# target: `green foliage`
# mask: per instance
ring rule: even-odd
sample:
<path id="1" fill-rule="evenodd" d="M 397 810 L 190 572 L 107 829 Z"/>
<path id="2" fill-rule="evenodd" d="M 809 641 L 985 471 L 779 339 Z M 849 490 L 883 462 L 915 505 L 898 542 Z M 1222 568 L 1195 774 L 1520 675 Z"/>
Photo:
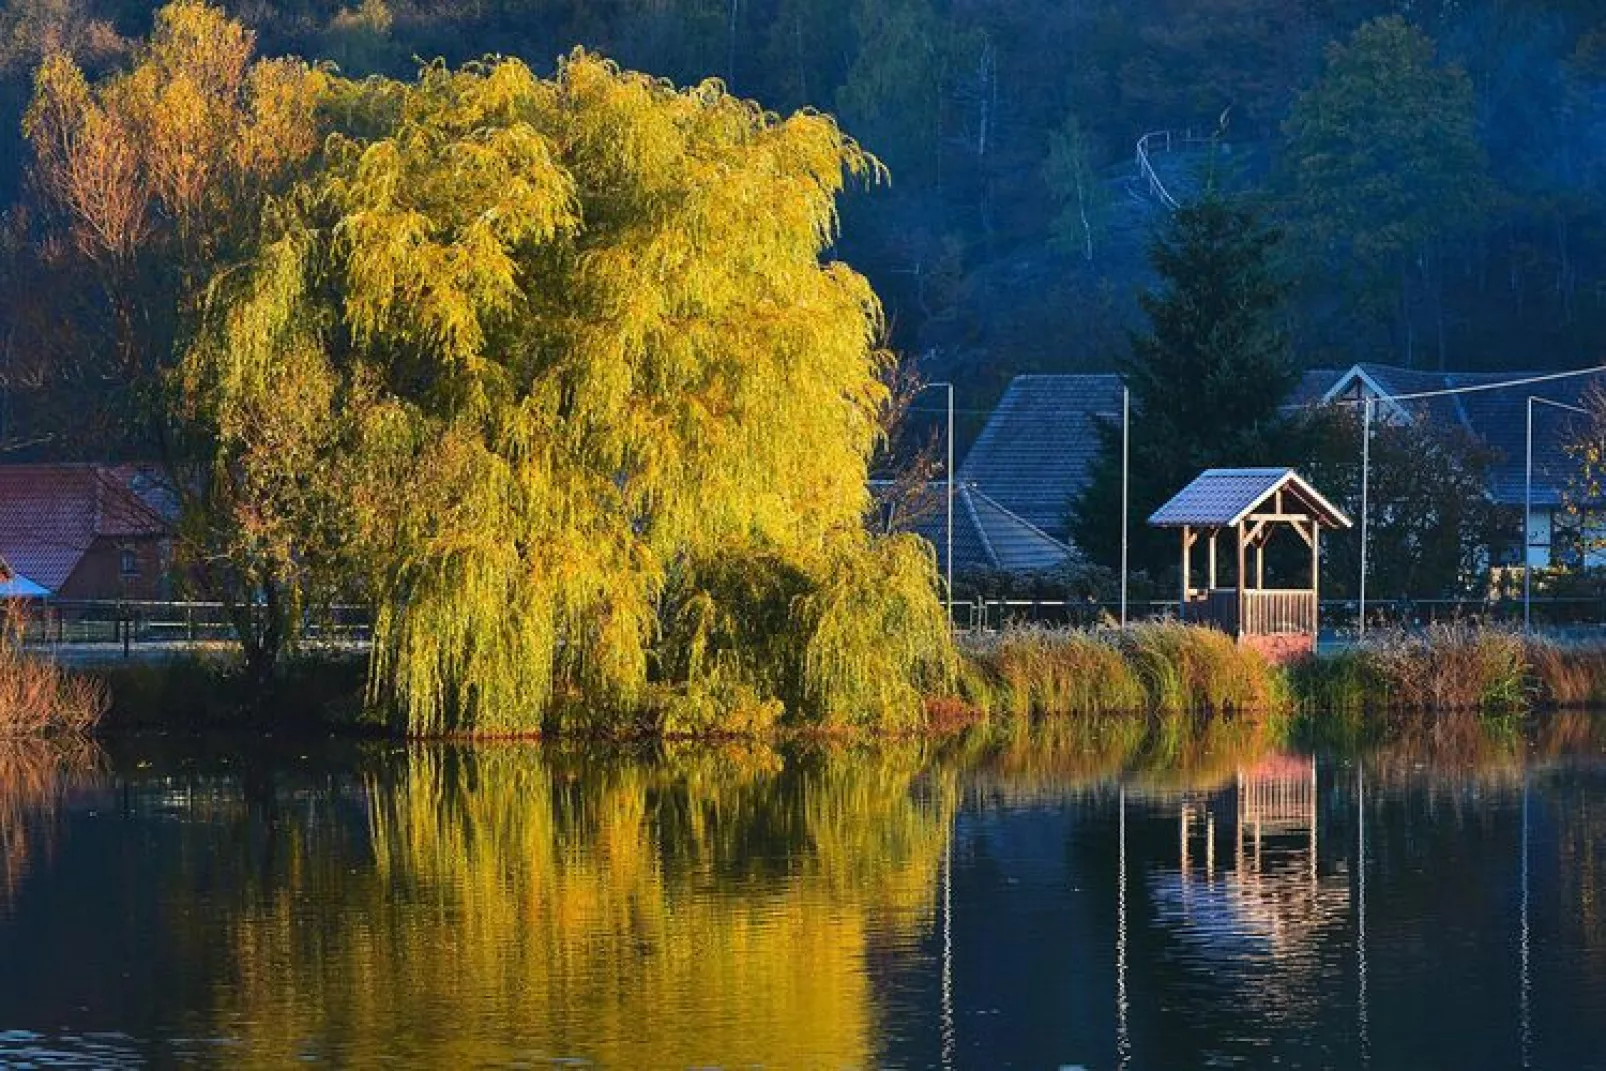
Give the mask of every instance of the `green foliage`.
<path id="1" fill-rule="evenodd" d="M 836 105 L 849 129 L 865 143 L 875 145 L 899 177 L 927 178 L 936 170 L 940 149 L 942 105 L 941 95 L 946 45 L 930 0 L 856 0 L 851 17 L 859 42 L 857 56 L 836 95 Z"/>
<path id="2" fill-rule="evenodd" d="M 1339 252 L 1355 266 L 1348 291 L 1362 309 L 1384 319 L 1397 318 L 1404 331 L 1398 348 L 1408 363 L 1412 360 L 1412 308 L 1416 291 L 1443 304 L 1437 258 L 1445 242 L 1472 229 L 1492 194 L 1483 151 L 1477 137 L 1474 86 L 1463 69 L 1436 62 L 1433 40 L 1399 16 L 1390 16 L 1363 24 L 1348 42 L 1329 44 L 1323 78 L 1297 99 L 1284 125 L 1295 216 L 1312 255 L 1324 260 Z M 1445 358 L 1441 329 L 1439 361 Z"/>
<path id="3" fill-rule="evenodd" d="M 947 673 L 948 642 L 930 557 L 910 542 L 865 537 L 866 467 L 885 400 L 880 305 L 861 276 L 819 257 L 835 235 L 835 200 L 846 175 L 873 176 L 878 165 L 822 115 L 773 116 L 709 83 L 681 91 L 577 51 L 546 81 L 513 60 L 424 69 L 414 83 L 331 81 L 324 110 L 333 125 L 322 160 L 264 216 L 251 258 L 217 277 L 198 338 L 184 358 L 185 399 L 218 444 L 217 460 L 297 531 L 341 533 L 329 562 L 377 603 L 371 692 L 409 733 L 514 733 L 561 727 L 626 728 L 656 708 L 671 729 L 707 728 L 712 702 L 773 719 L 776 701 L 807 721 L 907 725 L 919 716 L 921 687 Z M 297 382 L 315 385 L 282 447 L 264 450 L 260 422 Z M 312 502 L 281 492 L 280 476 L 316 473 L 334 500 Z"/>
<path id="4" fill-rule="evenodd" d="M 1132 564 L 1135 568 L 1166 569 L 1177 555 L 1173 534 L 1150 531 L 1140 522 L 1207 467 L 1289 462 L 1278 408 L 1295 379 L 1281 312 L 1287 289 L 1272 260 L 1281 235 L 1264 225 L 1252 206 L 1213 194 L 1178 210 L 1150 252 L 1163 284 L 1141 300 L 1152 326 L 1149 334 L 1132 339 L 1132 353 L 1121 366 L 1132 395 L 1131 476 Z M 1113 568 L 1120 560 L 1121 437 L 1119 424 L 1100 428 L 1100 449 L 1087 489 L 1072 506 L 1072 539 L 1095 560 Z"/>

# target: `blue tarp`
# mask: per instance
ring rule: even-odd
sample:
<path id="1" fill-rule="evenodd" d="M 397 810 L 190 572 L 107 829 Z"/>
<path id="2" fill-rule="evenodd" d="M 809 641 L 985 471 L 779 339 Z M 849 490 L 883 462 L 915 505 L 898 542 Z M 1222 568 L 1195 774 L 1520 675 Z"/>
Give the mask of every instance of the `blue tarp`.
<path id="1" fill-rule="evenodd" d="M 31 599 L 48 597 L 50 593 L 47 589 L 19 574 L 11 574 L 9 579 L 0 579 L 0 599 L 15 598 Z"/>

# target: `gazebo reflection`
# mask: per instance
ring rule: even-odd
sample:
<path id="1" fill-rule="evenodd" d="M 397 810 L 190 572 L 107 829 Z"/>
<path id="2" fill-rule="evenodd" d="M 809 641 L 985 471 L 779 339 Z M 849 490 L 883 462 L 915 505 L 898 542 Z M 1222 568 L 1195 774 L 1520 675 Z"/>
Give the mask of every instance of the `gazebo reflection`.
<path id="1" fill-rule="evenodd" d="M 1152 872 L 1149 890 L 1161 920 L 1174 926 L 1183 938 L 1208 953 L 1266 955 L 1282 960 L 1308 951 L 1319 935 L 1345 923 L 1350 909 L 1350 882 L 1344 874 L 1321 875 L 1318 865 L 1318 799 L 1315 761 L 1312 757 L 1276 755 L 1240 770 L 1232 787 L 1222 794 L 1184 797 L 1178 805 L 1178 866 Z M 1231 866 L 1224 868 L 1218 846 L 1227 837 Z M 1230 833 L 1219 829 L 1230 820 Z"/>

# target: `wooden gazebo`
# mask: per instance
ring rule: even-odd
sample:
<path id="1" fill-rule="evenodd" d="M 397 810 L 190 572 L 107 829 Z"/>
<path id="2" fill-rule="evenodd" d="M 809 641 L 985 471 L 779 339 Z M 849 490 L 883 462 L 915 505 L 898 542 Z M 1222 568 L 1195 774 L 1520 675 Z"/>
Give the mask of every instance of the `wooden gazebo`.
<path id="1" fill-rule="evenodd" d="M 1318 630 L 1320 535 L 1322 529 L 1348 529 L 1352 522 L 1293 470 L 1284 468 L 1207 469 L 1148 519 L 1151 525 L 1181 530 L 1181 571 L 1179 616 L 1186 621 L 1211 625 L 1280 661 L 1313 651 Z M 1309 586 L 1270 588 L 1265 587 L 1265 557 L 1268 542 L 1281 530 L 1291 530 L 1309 549 Z M 1218 539 L 1225 531 L 1235 535 L 1236 553 L 1231 586 L 1222 586 L 1218 560 Z M 1192 582 L 1195 545 L 1203 541 L 1207 547 L 1206 586 L 1197 589 Z"/>

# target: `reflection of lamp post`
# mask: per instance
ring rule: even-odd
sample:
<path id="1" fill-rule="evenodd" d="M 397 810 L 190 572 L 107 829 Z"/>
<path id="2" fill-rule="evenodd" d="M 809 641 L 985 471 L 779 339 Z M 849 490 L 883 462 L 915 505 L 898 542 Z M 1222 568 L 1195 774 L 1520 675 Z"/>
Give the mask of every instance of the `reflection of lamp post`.
<path id="1" fill-rule="evenodd" d="M 1519 949 L 1520 953 L 1520 1038 L 1521 1066 L 1526 1069 L 1531 1066 L 1531 977 L 1530 966 L 1531 942 L 1529 908 L 1530 902 L 1529 869 L 1529 774 L 1525 767 L 1523 776 L 1521 819 L 1521 916 Z"/>
<path id="2" fill-rule="evenodd" d="M 955 1029 L 952 976 L 951 886 L 952 840 L 958 831 L 952 829 L 944 848 L 942 896 L 943 902 L 941 1001 L 941 1065 L 945 1068 L 952 1068 L 955 1051 Z"/>
<path id="3" fill-rule="evenodd" d="M 1533 408 L 1535 402 L 1575 413 L 1588 415 L 1587 411 L 1579 407 L 1536 396 L 1531 395 L 1527 397 L 1525 432 L 1525 485 L 1523 527 L 1523 624 L 1525 633 L 1531 629 L 1531 555 L 1532 551 L 1531 526 Z M 1550 545 L 1554 545 L 1554 531 L 1552 530 Z"/>
<path id="4" fill-rule="evenodd" d="M 1130 1062 L 1131 1050 L 1128 1017 L 1126 935 L 1127 935 L 1126 807 L 1125 784 L 1119 786 L 1119 804 L 1118 899 L 1116 961 L 1117 985 L 1116 999 L 1117 1021 L 1117 1068 L 1125 1069 Z"/>
<path id="5" fill-rule="evenodd" d="M 1366 860 L 1365 837 L 1365 805 L 1364 766 L 1357 763 L 1358 897 L 1357 950 L 1357 978 L 1358 1030 L 1363 1064 L 1370 1064 L 1367 1000 L 1366 922 L 1365 869 Z"/>

